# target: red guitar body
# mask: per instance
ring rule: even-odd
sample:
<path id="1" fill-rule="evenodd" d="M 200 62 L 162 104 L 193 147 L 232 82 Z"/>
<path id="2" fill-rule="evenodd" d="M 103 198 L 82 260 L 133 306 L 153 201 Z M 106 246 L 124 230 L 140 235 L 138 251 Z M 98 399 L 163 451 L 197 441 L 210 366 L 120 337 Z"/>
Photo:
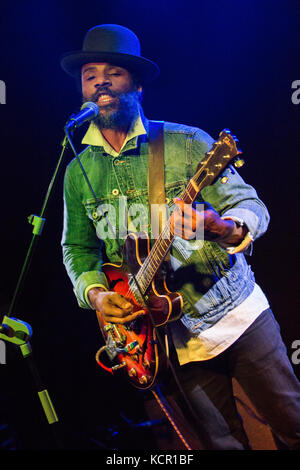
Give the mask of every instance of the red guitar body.
<path id="1" fill-rule="evenodd" d="M 164 277 L 159 270 L 154 277 L 144 296 L 148 307 L 144 306 L 139 289 L 135 287 L 134 277 L 138 272 L 150 251 L 150 243 L 148 235 L 143 232 L 138 234 L 130 233 L 125 240 L 124 249 L 124 257 L 127 263 L 118 265 L 108 263 L 101 266 L 107 278 L 111 291 L 115 291 L 129 300 L 134 306 L 134 312 L 143 310 L 144 315 L 133 321 L 124 325 L 104 322 L 101 314 L 97 312 L 98 321 L 105 340 L 109 346 L 105 346 L 102 350 L 110 347 L 117 354 L 114 358 L 119 365 L 111 368 L 103 367 L 112 371 L 122 368 L 133 385 L 141 389 L 151 389 L 155 384 L 159 373 L 166 368 L 166 357 L 161 350 L 161 346 L 157 339 L 155 327 L 160 327 L 159 334 L 166 352 L 168 352 L 167 338 L 163 327 L 167 322 L 179 318 L 182 311 L 182 296 L 178 293 L 169 291 Z M 103 366 L 98 356 L 98 364 Z M 137 302 L 139 297 L 142 302 Z M 149 312 L 150 310 L 152 321 L 150 317 Z"/>

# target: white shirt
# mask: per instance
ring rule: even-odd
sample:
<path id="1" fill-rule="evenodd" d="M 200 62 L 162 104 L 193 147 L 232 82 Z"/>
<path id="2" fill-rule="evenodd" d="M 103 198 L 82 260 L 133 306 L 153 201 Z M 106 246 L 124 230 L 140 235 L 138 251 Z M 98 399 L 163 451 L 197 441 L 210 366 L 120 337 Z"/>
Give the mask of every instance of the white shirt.
<path id="1" fill-rule="evenodd" d="M 110 145 L 101 132 L 96 124 L 92 121 L 82 141 L 82 144 L 90 145 L 95 146 L 100 146 L 104 148 L 104 152 L 114 157 L 119 156 L 128 141 L 133 138 L 142 135 L 147 134 L 144 126 L 140 114 L 137 119 L 132 123 L 128 131 L 125 139 L 121 149 L 119 153 L 114 149 Z"/>
<path id="2" fill-rule="evenodd" d="M 201 333 L 197 336 L 193 336 L 183 324 L 179 321 L 168 324 L 171 330 L 173 342 L 177 352 L 179 362 L 181 365 L 195 361 L 202 361 L 210 359 L 218 355 L 226 349 L 236 341 L 255 320 L 261 313 L 269 307 L 268 301 L 265 295 L 259 286 L 255 283 L 255 288 L 248 298 L 239 305 L 229 312 L 214 325 Z"/>

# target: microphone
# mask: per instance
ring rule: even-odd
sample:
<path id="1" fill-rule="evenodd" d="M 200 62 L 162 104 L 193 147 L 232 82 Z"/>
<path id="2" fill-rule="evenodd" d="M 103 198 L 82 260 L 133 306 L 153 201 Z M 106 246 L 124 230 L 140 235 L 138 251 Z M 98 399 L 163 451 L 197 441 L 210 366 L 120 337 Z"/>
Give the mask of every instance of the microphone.
<path id="1" fill-rule="evenodd" d="M 83 124 L 87 121 L 90 121 L 96 118 L 99 114 L 99 108 L 96 103 L 92 102 L 85 102 L 82 106 L 80 112 L 71 116 L 65 127 L 69 131 L 81 126 Z"/>

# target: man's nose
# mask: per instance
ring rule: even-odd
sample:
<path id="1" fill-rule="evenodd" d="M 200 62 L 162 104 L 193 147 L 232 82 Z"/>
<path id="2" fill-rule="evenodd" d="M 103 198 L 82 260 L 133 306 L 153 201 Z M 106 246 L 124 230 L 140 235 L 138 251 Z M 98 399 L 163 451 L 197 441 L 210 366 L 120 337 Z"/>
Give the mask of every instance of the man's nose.
<path id="1" fill-rule="evenodd" d="M 95 85 L 96 89 L 97 88 L 105 86 L 109 86 L 111 85 L 111 81 L 109 77 L 108 76 L 103 74 L 104 75 L 98 75 L 97 78 Z"/>

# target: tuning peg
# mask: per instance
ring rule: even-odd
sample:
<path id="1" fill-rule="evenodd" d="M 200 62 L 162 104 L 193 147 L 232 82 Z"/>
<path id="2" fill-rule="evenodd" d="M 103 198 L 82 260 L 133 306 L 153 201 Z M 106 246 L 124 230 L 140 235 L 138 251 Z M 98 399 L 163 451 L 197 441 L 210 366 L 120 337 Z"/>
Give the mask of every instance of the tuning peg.
<path id="1" fill-rule="evenodd" d="M 222 184 L 226 184 L 228 180 L 228 177 L 227 176 L 223 176 L 220 180 L 220 181 Z"/>
<path id="2" fill-rule="evenodd" d="M 233 164 L 235 168 L 241 168 L 245 163 L 245 162 L 242 158 L 238 157 L 234 160 Z"/>

